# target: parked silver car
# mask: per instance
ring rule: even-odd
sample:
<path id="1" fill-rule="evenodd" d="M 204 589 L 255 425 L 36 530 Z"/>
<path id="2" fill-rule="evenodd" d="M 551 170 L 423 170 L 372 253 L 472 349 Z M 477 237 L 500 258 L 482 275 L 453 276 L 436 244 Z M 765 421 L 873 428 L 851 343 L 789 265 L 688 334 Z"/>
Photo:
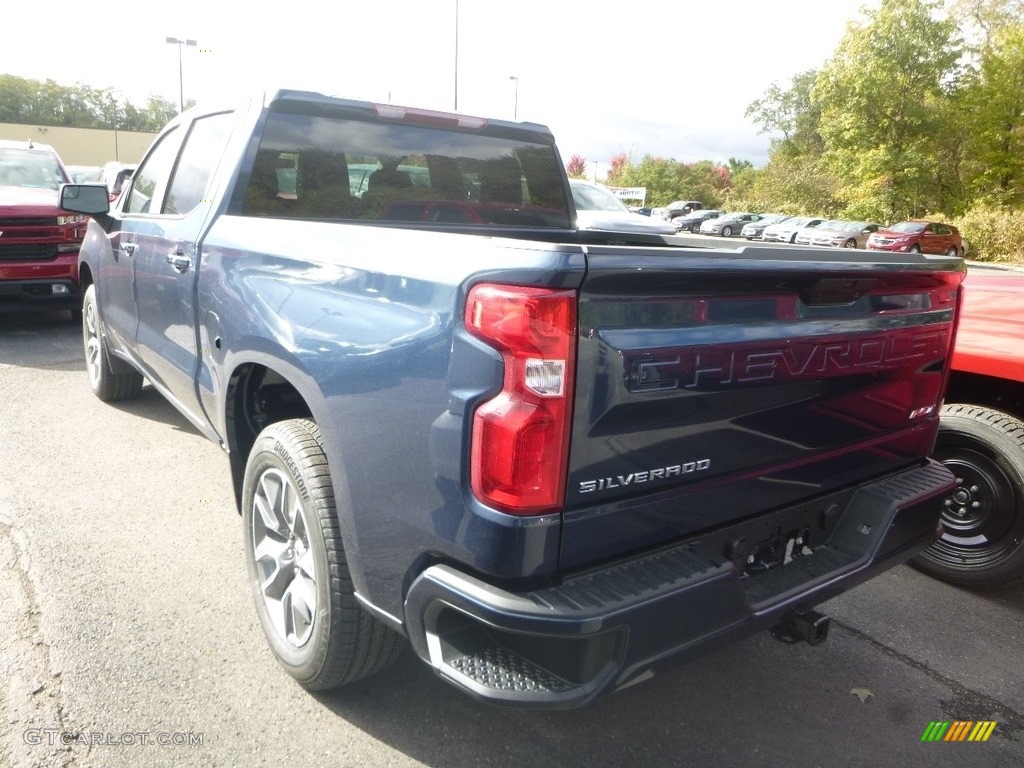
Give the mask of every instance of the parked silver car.
<path id="1" fill-rule="evenodd" d="M 808 244 L 816 246 L 852 248 L 865 248 L 869 236 L 880 228 L 880 224 L 863 221 L 849 221 L 828 222 L 829 226 L 823 224 L 813 229 L 808 230 L 811 234 Z M 796 242 L 801 243 L 799 234 Z"/>
<path id="2" fill-rule="evenodd" d="M 699 231 L 701 235 L 719 235 L 723 237 L 730 237 L 734 235 L 739 235 L 742 229 L 746 224 L 760 220 L 760 215 L 747 212 L 733 212 L 711 219 L 707 220 L 701 224 Z"/>
<path id="3" fill-rule="evenodd" d="M 810 245 L 813 239 L 818 236 L 840 229 L 846 222 L 839 220 L 824 220 L 817 224 L 812 224 L 798 229 L 792 238 L 792 242 L 799 245 Z"/>
<path id="4" fill-rule="evenodd" d="M 676 235 L 676 229 L 674 225 L 666 221 L 634 213 L 617 197 L 605 187 L 572 178 L 570 186 L 577 213 L 577 225 L 578 229 L 618 232 L 626 232 L 669 235 Z"/>

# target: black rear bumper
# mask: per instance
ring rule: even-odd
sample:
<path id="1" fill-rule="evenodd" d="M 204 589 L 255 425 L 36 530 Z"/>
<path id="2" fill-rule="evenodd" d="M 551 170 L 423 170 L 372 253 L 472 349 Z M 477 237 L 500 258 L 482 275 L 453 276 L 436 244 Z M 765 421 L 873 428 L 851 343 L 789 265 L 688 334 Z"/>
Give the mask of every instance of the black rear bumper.
<path id="1" fill-rule="evenodd" d="M 567 578 L 558 585 L 522 592 L 504 590 L 444 564 L 428 567 L 411 585 L 405 604 L 406 626 L 415 651 L 444 678 L 479 699 L 516 705 L 565 707 L 582 705 L 604 691 L 624 685 L 664 658 L 695 656 L 779 623 L 794 611 L 808 609 L 905 560 L 936 539 L 942 499 L 954 488 L 954 478 L 942 465 L 931 461 L 846 493 L 776 512 L 661 550 Z M 758 531 L 812 531 L 811 540 L 821 543 L 760 573 L 744 573 L 744 565 L 756 550 Z"/>

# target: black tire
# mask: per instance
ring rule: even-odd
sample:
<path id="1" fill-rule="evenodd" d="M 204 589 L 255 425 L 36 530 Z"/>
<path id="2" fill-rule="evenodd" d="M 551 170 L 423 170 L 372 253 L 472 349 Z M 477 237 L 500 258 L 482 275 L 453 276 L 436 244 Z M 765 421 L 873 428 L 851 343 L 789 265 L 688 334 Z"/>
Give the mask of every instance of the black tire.
<path id="1" fill-rule="evenodd" d="M 344 685 L 378 672 L 398 658 L 404 646 L 400 636 L 373 617 L 356 600 L 341 537 L 331 479 L 319 429 L 313 421 L 298 419 L 274 423 L 262 431 L 251 450 L 244 475 L 242 509 L 247 568 L 260 622 L 274 654 L 290 675 L 308 690 L 323 690 Z"/>
<path id="2" fill-rule="evenodd" d="M 723 237 L 731 237 L 733 231 L 732 227 L 727 225 L 723 227 L 721 233 Z"/>
<path id="3" fill-rule="evenodd" d="M 844 248 L 853 249 L 857 247 L 857 242 L 855 238 L 849 238 L 843 245 Z"/>
<path id="4" fill-rule="evenodd" d="M 921 253 L 922 251 L 920 245 L 916 244 L 913 245 L 907 250 L 911 253 Z"/>
<path id="5" fill-rule="evenodd" d="M 943 462 L 957 476 L 957 489 L 944 503 L 942 518 L 945 532 L 941 539 L 913 560 L 914 565 L 927 574 L 956 585 L 974 587 L 1000 587 L 1024 579 L 1024 423 L 1004 413 L 979 406 L 954 404 L 943 407 L 934 457 Z"/>
<path id="6" fill-rule="evenodd" d="M 83 297 L 82 320 L 83 342 L 88 380 L 93 393 L 100 399 L 106 402 L 116 401 L 136 396 L 142 390 L 143 378 L 141 374 L 133 370 L 115 373 L 111 367 L 97 299 L 95 285 L 90 284 Z M 127 367 L 127 362 L 120 365 Z"/>

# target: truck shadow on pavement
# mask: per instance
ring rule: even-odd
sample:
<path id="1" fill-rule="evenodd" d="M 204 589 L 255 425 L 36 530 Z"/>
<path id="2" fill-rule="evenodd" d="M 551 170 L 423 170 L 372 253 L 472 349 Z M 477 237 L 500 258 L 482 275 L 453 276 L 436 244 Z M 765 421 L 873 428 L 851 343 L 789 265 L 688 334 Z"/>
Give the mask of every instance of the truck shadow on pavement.
<path id="1" fill-rule="evenodd" d="M 142 391 L 135 397 L 106 404 L 105 405 L 131 415 L 141 417 L 153 422 L 167 425 L 179 431 L 187 432 L 199 436 L 203 435 L 153 386 L 147 381 L 144 385 Z"/>
<path id="2" fill-rule="evenodd" d="M 652 679 L 605 696 L 584 708 L 572 710 L 521 710 L 480 703 L 446 684 L 410 653 L 383 673 L 339 690 L 314 695 L 326 709 L 418 763 L 439 768 L 476 768 L 483 765 L 576 766 L 768 766 L 873 765 L 934 766 L 935 755 L 920 749 L 920 734 L 949 692 L 945 685 L 885 654 L 880 654 L 838 626 L 826 646 L 784 646 L 762 634 L 697 660 L 663 666 Z M 1000 712 L 1001 735 L 987 746 L 984 765 L 1019 765 L 1024 753 L 1017 739 L 1024 721 L 1018 713 Z M 345 765 L 344 745 L 326 743 L 333 764 Z M 850 694 L 861 690 L 866 700 Z"/>
<path id="3" fill-rule="evenodd" d="M 24 314 L 0 313 L 0 364 L 48 370 L 85 370 L 81 325 L 80 320 L 70 321 L 67 313 L 48 312 Z"/>

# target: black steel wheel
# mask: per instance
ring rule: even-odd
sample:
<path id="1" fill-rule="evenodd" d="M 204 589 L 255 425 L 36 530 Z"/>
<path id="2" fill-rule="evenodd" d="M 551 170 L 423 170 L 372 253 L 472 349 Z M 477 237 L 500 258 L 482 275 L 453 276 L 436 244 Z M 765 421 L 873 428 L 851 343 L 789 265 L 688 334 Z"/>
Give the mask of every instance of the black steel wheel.
<path id="1" fill-rule="evenodd" d="M 929 575 L 960 586 L 999 587 L 1024 579 L 1024 422 L 1001 412 L 979 406 L 955 404 L 944 406 L 934 457 L 944 463 L 957 477 L 957 488 L 944 502 L 942 521 L 945 530 L 940 540 L 912 561 L 915 566 Z"/>

